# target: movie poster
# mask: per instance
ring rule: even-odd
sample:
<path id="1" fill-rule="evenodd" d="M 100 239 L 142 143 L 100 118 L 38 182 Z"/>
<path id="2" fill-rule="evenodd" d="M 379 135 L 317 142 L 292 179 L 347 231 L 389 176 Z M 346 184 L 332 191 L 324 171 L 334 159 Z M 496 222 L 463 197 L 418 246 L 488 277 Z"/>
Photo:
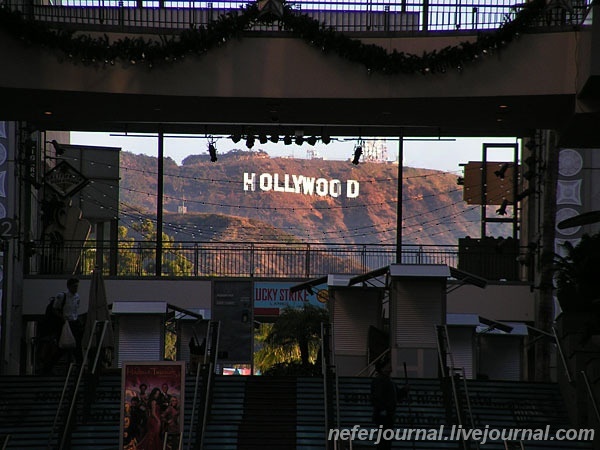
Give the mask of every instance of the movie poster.
<path id="1" fill-rule="evenodd" d="M 183 436 L 184 401 L 185 379 L 185 362 L 181 362 L 124 362 L 122 368 L 122 398 L 120 448 L 124 450 L 162 450 L 166 435 L 166 450 L 178 450 Z"/>

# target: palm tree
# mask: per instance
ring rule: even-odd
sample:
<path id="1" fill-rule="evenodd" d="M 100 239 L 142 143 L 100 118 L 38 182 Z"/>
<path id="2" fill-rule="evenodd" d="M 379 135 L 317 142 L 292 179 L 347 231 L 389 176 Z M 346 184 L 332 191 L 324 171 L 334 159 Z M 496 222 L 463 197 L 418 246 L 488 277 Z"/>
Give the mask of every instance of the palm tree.
<path id="1" fill-rule="evenodd" d="M 329 319 L 328 312 L 324 309 L 307 304 L 302 308 L 287 308 L 283 310 L 268 334 L 267 341 L 270 345 L 286 348 L 297 347 L 300 354 L 300 361 L 304 367 L 310 365 L 311 348 L 313 352 L 319 347 L 321 334 L 321 323 L 327 323 Z"/>
<path id="2" fill-rule="evenodd" d="M 273 327 L 273 323 L 261 323 L 259 329 L 255 331 L 254 339 L 257 350 L 254 355 L 254 368 L 262 373 L 264 373 L 272 367 L 278 364 L 291 362 L 300 360 L 300 353 L 297 345 L 287 346 L 282 346 L 274 345 L 268 340 L 270 332 Z"/>

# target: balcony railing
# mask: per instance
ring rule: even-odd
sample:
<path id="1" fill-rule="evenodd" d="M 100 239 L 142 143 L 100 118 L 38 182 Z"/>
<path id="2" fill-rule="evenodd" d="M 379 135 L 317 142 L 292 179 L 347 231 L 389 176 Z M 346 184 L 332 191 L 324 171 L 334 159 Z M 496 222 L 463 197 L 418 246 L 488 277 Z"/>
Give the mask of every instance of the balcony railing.
<path id="1" fill-rule="evenodd" d="M 362 274 L 397 262 L 395 245 L 375 244 L 368 245 L 305 243 L 174 242 L 163 243 L 161 262 L 156 259 L 156 243 L 147 241 L 122 241 L 115 245 L 104 243 L 72 241 L 58 245 L 35 242 L 29 245 L 29 275 L 59 275 L 76 273 L 82 276 L 89 276 L 95 266 L 102 267 L 104 274 L 119 277 L 155 277 L 159 271 L 161 276 L 170 277 L 249 277 L 272 278 L 314 278 L 334 274 Z M 401 262 L 405 264 L 444 264 L 460 268 L 459 251 L 457 246 L 403 245 L 402 249 Z M 476 265 L 470 260 L 470 267 L 482 268 L 480 274 L 519 272 L 510 270 L 516 262 L 519 255 L 499 255 L 497 251 L 489 251 L 488 254 L 471 252 L 467 257 L 477 259 Z M 504 271 L 499 265 L 512 267 Z M 160 262 L 161 270 L 156 270 Z"/>
<path id="2" fill-rule="evenodd" d="M 465 33 L 494 29 L 513 19 L 526 3 L 509 0 L 453 0 L 357 1 L 297 0 L 285 3 L 300 14 L 304 14 L 340 32 L 400 32 L 449 31 Z M 196 1 L 138 0 L 19 0 L 6 0 L 2 2 L 11 8 L 24 12 L 29 18 L 51 24 L 78 29 L 95 29 L 103 31 L 173 33 L 194 27 L 206 26 L 223 15 L 254 2 L 234 0 L 222 2 Z M 549 7 L 536 25 L 545 27 L 552 26 L 581 25 L 586 18 L 592 0 L 573 0 L 568 8 L 559 2 Z M 255 24 L 254 31 L 280 31 L 279 25 L 275 22 L 271 24 Z"/>

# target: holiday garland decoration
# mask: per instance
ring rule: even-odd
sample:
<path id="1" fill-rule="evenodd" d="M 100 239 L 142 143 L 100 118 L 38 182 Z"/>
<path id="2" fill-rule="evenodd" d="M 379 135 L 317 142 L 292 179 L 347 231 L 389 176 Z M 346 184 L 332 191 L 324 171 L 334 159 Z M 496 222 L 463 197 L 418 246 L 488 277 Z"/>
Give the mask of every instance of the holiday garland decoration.
<path id="1" fill-rule="evenodd" d="M 451 69 L 462 70 L 464 66 L 507 45 L 528 28 L 545 9 L 545 0 L 533 0 L 524 4 L 513 20 L 507 21 L 494 31 L 479 33 L 474 41 L 464 41 L 456 45 L 418 55 L 395 51 L 389 52 L 382 47 L 353 39 L 281 2 L 278 8 L 262 9 L 258 3 L 251 3 L 237 10 L 232 10 L 205 26 L 192 27 L 172 36 L 160 36 L 158 41 L 141 37 L 126 37 L 111 41 L 106 33 L 100 37 L 77 33 L 71 30 L 53 28 L 47 24 L 26 19 L 21 12 L 12 10 L 4 3 L 0 8 L 0 28 L 29 44 L 36 45 L 58 52 L 74 62 L 80 62 L 87 65 L 110 66 L 119 61 L 132 64 L 144 64 L 149 68 L 162 64 L 171 63 L 191 55 L 201 55 L 235 38 L 240 39 L 245 32 L 260 24 L 277 24 L 280 29 L 300 38 L 325 53 L 334 53 L 350 61 L 361 64 L 371 73 L 394 74 L 423 74 L 444 73 Z"/>

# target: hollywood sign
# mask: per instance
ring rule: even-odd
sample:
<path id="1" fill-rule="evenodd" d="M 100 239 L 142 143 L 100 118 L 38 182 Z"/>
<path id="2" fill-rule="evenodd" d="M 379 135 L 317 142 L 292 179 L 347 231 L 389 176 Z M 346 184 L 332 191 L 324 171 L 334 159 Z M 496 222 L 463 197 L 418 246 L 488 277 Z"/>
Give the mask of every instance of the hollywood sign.
<path id="1" fill-rule="evenodd" d="M 341 180 L 309 177 L 303 175 L 283 174 L 284 175 L 266 173 L 258 174 L 245 172 L 243 182 L 244 191 L 255 191 L 258 189 L 262 191 L 269 191 L 290 193 L 306 195 L 329 196 L 336 198 L 344 195 L 348 198 L 356 198 L 359 194 L 359 182 L 356 180 L 347 180 L 344 184 Z"/>

